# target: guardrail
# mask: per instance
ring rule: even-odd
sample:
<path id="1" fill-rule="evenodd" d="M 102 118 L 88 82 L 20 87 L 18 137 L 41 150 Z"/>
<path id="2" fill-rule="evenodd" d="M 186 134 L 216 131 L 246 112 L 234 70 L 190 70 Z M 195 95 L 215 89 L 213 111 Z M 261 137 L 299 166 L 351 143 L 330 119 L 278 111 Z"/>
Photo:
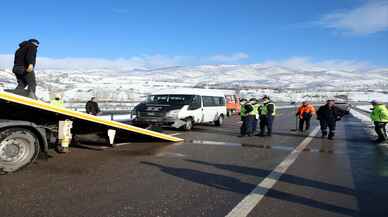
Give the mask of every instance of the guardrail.
<path id="1" fill-rule="evenodd" d="M 140 101 L 98 101 L 99 107 L 102 113 L 98 116 L 100 117 L 109 120 L 125 122 L 131 120 L 131 112 L 136 105 L 140 103 Z M 85 107 L 87 102 L 85 101 L 72 101 L 68 102 L 65 102 L 65 107 L 76 111 L 82 112 L 86 112 L 86 108 Z"/>

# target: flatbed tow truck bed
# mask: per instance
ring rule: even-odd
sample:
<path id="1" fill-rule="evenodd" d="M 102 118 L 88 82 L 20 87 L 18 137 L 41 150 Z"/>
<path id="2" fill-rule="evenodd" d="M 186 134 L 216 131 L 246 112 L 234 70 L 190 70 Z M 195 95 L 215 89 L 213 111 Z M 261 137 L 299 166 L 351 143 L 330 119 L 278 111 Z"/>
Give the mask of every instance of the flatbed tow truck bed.
<path id="1" fill-rule="evenodd" d="M 115 142 L 122 143 L 134 141 L 159 142 L 157 141 L 178 142 L 184 141 L 183 139 L 157 132 L 137 127 L 114 121 L 107 120 L 99 117 L 48 104 L 48 103 L 3 91 L 0 94 L 0 172 L 4 173 L 13 172 L 29 164 L 35 160 L 39 152 L 47 152 L 49 143 L 58 142 L 58 126 L 60 121 L 70 120 L 73 124 L 71 131 L 73 138 L 84 135 L 93 134 L 97 134 L 109 141 L 108 136 L 108 130 L 115 130 Z"/>

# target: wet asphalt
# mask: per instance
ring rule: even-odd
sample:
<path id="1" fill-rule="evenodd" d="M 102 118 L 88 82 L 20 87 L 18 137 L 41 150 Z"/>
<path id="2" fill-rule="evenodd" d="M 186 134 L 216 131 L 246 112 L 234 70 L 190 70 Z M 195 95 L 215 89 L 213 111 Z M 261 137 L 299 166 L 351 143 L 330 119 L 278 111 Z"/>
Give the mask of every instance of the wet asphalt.
<path id="1" fill-rule="evenodd" d="M 281 110 L 275 121 L 274 134 L 271 138 L 252 137 L 238 138 L 240 124 L 237 116 L 227 119 L 223 127 L 205 126 L 197 126 L 190 132 L 163 129 L 164 132 L 185 138 L 185 142 L 173 144 L 163 143 L 134 143 L 123 145 L 113 149 L 98 151 L 81 148 L 73 148 L 70 154 L 55 154 L 48 160 L 40 160 L 23 170 L 16 173 L 0 177 L 0 217 L 7 217 L 66 217 L 70 216 L 89 217 L 139 216 L 163 217 L 172 216 L 205 216 L 212 217 L 225 216 L 304 140 L 306 135 L 291 131 L 296 126 L 292 110 Z M 319 134 L 309 145 L 309 149 L 301 153 L 297 159 L 264 198 L 252 211 L 248 216 L 280 216 L 301 217 L 362 216 L 371 217 L 388 216 L 388 159 L 386 153 L 372 143 L 363 125 L 355 117 L 349 116 L 338 123 L 337 136 L 334 141 L 319 138 Z M 319 152 L 322 147 L 327 152 Z M 313 121 L 313 128 L 318 124 Z M 271 144 L 271 149 L 264 148 Z M 328 153 L 332 149 L 335 153 Z"/>

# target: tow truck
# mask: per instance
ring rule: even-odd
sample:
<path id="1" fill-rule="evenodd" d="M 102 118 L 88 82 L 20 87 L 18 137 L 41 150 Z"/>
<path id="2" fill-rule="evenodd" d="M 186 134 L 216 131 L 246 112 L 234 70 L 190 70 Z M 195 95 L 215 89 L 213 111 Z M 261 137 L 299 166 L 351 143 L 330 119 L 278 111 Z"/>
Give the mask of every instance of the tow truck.
<path id="1" fill-rule="evenodd" d="M 127 143 L 133 141 L 156 141 L 179 142 L 183 141 L 183 139 L 114 121 L 107 120 L 99 117 L 52 105 L 42 101 L 29 98 L 22 94 L 11 91 L 0 91 L 0 173 L 5 174 L 17 171 L 27 166 L 36 160 L 39 155 L 47 155 L 51 144 L 55 145 L 66 139 L 72 138 L 73 142 L 85 135 L 93 134 L 97 135 L 113 147 L 115 143 Z"/>

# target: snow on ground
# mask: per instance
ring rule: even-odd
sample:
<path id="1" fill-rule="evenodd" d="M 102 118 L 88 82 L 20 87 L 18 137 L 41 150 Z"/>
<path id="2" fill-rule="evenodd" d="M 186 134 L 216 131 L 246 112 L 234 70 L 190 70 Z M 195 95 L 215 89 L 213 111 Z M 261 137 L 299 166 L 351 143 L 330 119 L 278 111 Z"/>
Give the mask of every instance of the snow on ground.
<path id="1" fill-rule="evenodd" d="M 95 96 L 101 100 L 126 101 L 142 101 L 146 95 L 161 89 L 170 89 L 186 87 L 210 87 L 220 89 L 241 89 L 240 96 L 248 98 L 253 97 L 257 98 L 266 94 L 271 96 L 273 100 L 286 102 L 307 100 L 320 101 L 340 95 L 347 95 L 348 99 L 354 101 L 368 101 L 375 99 L 388 102 L 388 69 L 376 69 L 363 72 L 328 69 L 320 67 L 314 67 L 300 66 L 291 68 L 272 64 L 254 64 L 250 65 L 210 65 L 162 68 L 158 69 L 137 69 L 129 71 L 119 71 L 105 68 L 101 69 L 89 69 L 83 70 L 47 69 L 37 70 L 38 87 L 37 95 L 46 101 L 56 93 L 61 93 L 66 101 L 87 101 L 91 96 Z M 4 84 L 5 88 L 14 88 L 16 83 L 13 73 L 8 69 L 0 70 L 0 83 Z"/>

